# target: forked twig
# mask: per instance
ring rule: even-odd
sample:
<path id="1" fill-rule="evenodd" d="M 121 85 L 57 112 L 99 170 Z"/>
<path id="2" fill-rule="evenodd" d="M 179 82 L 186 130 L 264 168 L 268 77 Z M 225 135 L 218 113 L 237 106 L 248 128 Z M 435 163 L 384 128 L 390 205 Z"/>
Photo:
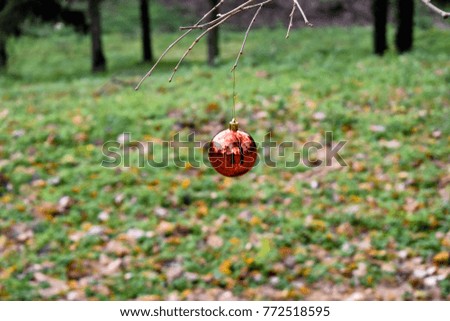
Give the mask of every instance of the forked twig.
<path id="1" fill-rule="evenodd" d="M 286 39 L 288 39 L 290 35 L 290 31 L 293 25 L 293 20 L 295 12 L 296 6 L 295 2 L 293 2 L 293 5 L 292 10 L 290 14 L 290 19 L 288 28 L 286 36 Z"/>
<path id="2" fill-rule="evenodd" d="M 244 8 L 251 3 L 255 1 L 256 0 L 248 0 L 248 1 L 231 10 L 226 13 L 222 14 L 219 14 L 217 18 L 213 20 L 203 24 L 197 24 L 193 26 L 184 26 L 180 27 L 180 30 L 201 29 L 205 29 L 212 25 L 216 24 L 218 22 L 222 19 L 227 16 L 234 15 L 240 12 L 245 10 Z M 268 0 L 271 1 L 273 0 Z"/>
<path id="3" fill-rule="evenodd" d="M 181 58 L 180 59 L 173 71 L 171 77 L 169 78 L 169 82 L 173 82 L 172 81 L 176 72 L 178 71 L 179 67 L 186 57 L 200 40 L 210 31 L 218 26 L 223 23 L 230 18 L 231 18 L 231 16 L 227 16 L 222 20 L 215 24 L 211 26 L 199 35 L 185 52 Z"/>
<path id="4" fill-rule="evenodd" d="M 256 19 L 264 4 L 263 2 L 262 4 L 260 4 L 253 18 L 250 23 L 246 32 L 244 38 L 242 45 L 235 62 L 231 70 L 232 72 L 236 69 L 240 58 L 243 54 L 244 50 L 248 37 L 250 31 Z"/>
<path id="5" fill-rule="evenodd" d="M 149 77 L 150 77 L 153 72 L 154 71 L 161 61 L 174 46 L 187 36 L 188 34 L 192 32 L 192 29 L 185 32 L 166 48 L 166 49 L 156 62 L 143 78 L 142 78 L 138 84 L 135 88 L 135 90 L 139 90 L 140 87 L 145 80 Z M 198 25 L 208 17 L 215 10 L 222 5 L 225 0 L 220 0 L 220 2 L 204 15 L 196 24 L 197 25 Z"/>
<path id="6" fill-rule="evenodd" d="M 309 22 L 301 6 L 298 1 L 299 0 L 293 0 L 296 6 L 297 6 L 303 17 L 305 24 L 311 27 L 313 27 L 313 24 Z"/>

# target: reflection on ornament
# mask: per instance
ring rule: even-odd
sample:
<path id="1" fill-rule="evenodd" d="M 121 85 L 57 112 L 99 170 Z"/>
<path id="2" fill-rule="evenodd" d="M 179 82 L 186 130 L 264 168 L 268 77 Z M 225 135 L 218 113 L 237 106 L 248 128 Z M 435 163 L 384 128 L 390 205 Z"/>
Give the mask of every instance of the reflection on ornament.
<path id="1" fill-rule="evenodd" d="M 233 119 L 230 123 L 229 129 L 222 131 L 215 136 L 210 143 L 208 156 L 211 164 L 216 171 L 221 174 L 228 177 L 237 177 L 245 174 L 254 167 L 257 157 L 257 149 L 256 144 L 252 137 L 247 133 L 238 129 L 238 123 Z"/>

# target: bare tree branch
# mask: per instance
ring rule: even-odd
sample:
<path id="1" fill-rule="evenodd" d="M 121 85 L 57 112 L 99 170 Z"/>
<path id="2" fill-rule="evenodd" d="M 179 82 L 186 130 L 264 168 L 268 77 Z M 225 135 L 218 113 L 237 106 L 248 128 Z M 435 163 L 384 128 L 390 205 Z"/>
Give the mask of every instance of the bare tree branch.
<path id="1" fill-rule="evenodd" d="M 213 25 L 217 23 L 222 19 L 225 17 L 234 15 L 240 12 L 245 10 L 246 6 L 250 4 L 256 0 L 248 0 L 248 1 L 229 11 L 227 13 L 221 14 L 215 19 L 206 23 L 200 25 L 200 24 L 192 26 L 190 26 L 180 27 L 180 30 L 201 29 L 205 29 L 212 25 Z M 268 0 L 268 2 L 272 1 L 273 0 Z"/>
<path id="2" fill-rule="evenodd" d="M 173 82 L 172 81 L 176 72 L 178 71 L 179 67 L 186 57 L 192 50 L 195 46 L 208 32 L 217 27 L 223 23 L 227 20 L 233 16 L 231 14 L 230 16 L 226 16 L 223 20 L 221 20 L 217 23 L 211 26 L 199 35 L 185 52 L 174 69 L 172 74 L 170 78 L 169 77 L 169 82 Z"/>
<path id="3" fill-rule="evenodd" d="M 299 0 L 293 0 L 295 4 L 298 8 L 302 15 L 306 25 L 310 26 L 311 27 L 314 25 L 310 23 L 307 18 L 301 6 L 298 1 Z"/>
<path id="4" fill-rule="evenodd" d="M 232 72 L 236 70 L 239 60 L 243 53 L 248 37 L 250 31 L 260 11 L 264 5 L 274 1 L 275 0 L 248 0 L 231 10 L 223 14 L 220 14 L 209 22 L 202 23 L 213 11 L 223 4 L 225 0 L 220 0 L 220 2 L 204 15 L 195 25 L 191 26 L 180 27 L 180 30 L 187 30 L 173 42 L 167 48 L 156 62 L 143 78 L 139 82 L 135 89 L 138 90 L 144 81 L 151 76 L 153 72 L 170 50 L 190 33 L 196 29 L 204 30 L 194 41 L 185 52 L 174 69 L 169 81 L 170 83 L 172 81 L 181 64 L 187 56 L 200 40 L 209 32 L 237 14 L 250 10 L 254 8 L 258 8 L 250 23 L 245 35 L 242 45 L 235 63 L 232 68 Z M 298 8 L 306 25 L 313 26 L 309 21 L 298 0 L 292 0 L 293 7 L 289 17 L 290 17 L 286 38 L 289 38 L 290 32 L 293 26 L 293 22 L 295 11 Z M 449 17 L 450 13 L 443 10 L 431 3 L 431 0 L 421 0 L 426 6 L 436 13 L 440 15 L 445 19 Z"/>
<path id="5" fill-rule="evenodd" d="M 450 15 L 450 13 L 443 10 L 437 7 L 433 4 L 432 5 L 431 0 L 421 0 L 423 3 L 433 11 L 439 14 L 443 19 L 447 19 Z"/>
<path id="6" fill-rule="evenodd" d="M 295 2 L 293 2 L 293 5 L 292 10 L 290 14 L 290 19 L 288 28 L 286 36 L 286 39 L 288 39 L 290 35 L 290 31 L 293 25 L 293 20 L 295 12 L 296 6 Z"/>
<path id="7" fill-rule="evenodd" d="M 238 64 L 240 58 L 243 54 L 244 49 L 246 44 L 247 39 L 252 26 L 254 23 L 258 15 L 264 4 L 265 3 L 261 4 L 260 4 L 253 18 L 250 23 L 246 32 L 245 35 L 241 48 L 239 52 L 236 60 L 234 65 L 233 66 L 231 71 L 234 71 L 236 68 Z"/>
<path id="8" fill-rule="evenodd" d="M 139 90 L 140 87 L 145 80 L 149 77 L 150 77 L 153 72 L 159 64 L 161 61 L 174 46 L 183 39 L 191 32 L 192 32 L 192 28 L 191 30 L 188 30 L 173 42 L 168 47 L 163 53 L 153 66 L 141 80 L 135 88 L 135 90 Z M 216 9 L 222 5 L 225 0 L 221 0 L 218 4 L 205 14 L 196 24 L 197 25 L 198 25 L 203 21 Z"/>
<path id="9" fill-rule="evenodd" d="M 218 15 L 216 18 L 206 23 L 202 23 L 213 11 L 223 4 L 225 0 L 220 0 L 220 2 L 209 11 L 193 26 L 181 27 L 180 30 L 187 30 L 173 42 L 167 48 L 153 66 L 141 80 L 134 90 L 138 90 L 144 81 L 151 76 L 153 72 L 170 50 L 190 33 L 196 29 L 200 29 L 204 30 L 194 41 L 185 52 L 175 67 L 169 81 L 170 83 L 173 79 L 175 74 L 186 57 L 199 41 L 209 32 L 237 14 L 257 7 L 259 7 L 250 23 L 245 35 L 242 45 L 235 63 L 232 68 L 233 72 L 237 67 L 239 60 L 243 53 L 249 33 L 255 21 L 257 16 L 264 5 L 273 1 L 273 0 L 258 1 L 256 0 L 249 0 L 229 11 L 223 14 Z M 293 7 L 290 15 L 290 19 L 286 37 L 288 39 L 293 25 L 293 20 L 296 8 L 298 8 L 306 25 L 313 26 L 309 21 L 298 0 L 292 0 Z M 447 12 L 440 9 L 430 2 L 432 0 L 420 0 L 429 8 L 440 15 L 445 19 L 449 17 L 450 13 Z"/>

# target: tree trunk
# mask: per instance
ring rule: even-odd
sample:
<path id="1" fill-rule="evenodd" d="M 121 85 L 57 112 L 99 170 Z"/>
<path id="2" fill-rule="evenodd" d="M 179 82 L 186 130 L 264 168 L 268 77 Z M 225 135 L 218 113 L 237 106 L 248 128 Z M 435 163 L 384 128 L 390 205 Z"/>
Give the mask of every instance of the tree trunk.
<path id="1" fill-rule="evenodd" d="M 92 47 L 92 71 L 97 72 L 106 71 L 106 60 L 103 51 L 102 42 L 101 35 L 102 37 L 101 25 L 100 4 L 100 0 L 89 0 L 88 4 L 88 8 L 90 20 L 91 37 Z"/>
<path id="2" fill-rule="evenodd" d="M 7 65 L 7 60 L 6 41 L 7 37 L 6 36 L 4 33 L 0 31 L 0 70 L 5 68 Z M 0 0 L 0 12 L 2 12 L 2 11 L 6 5 L 6 0 Z"/>
<path id="3" fill-rule="evenodd" d="M 150 13 L 149 0 L 140 0 L 140 10 L 141 18 L 142 38 L 143 60 L 150 63 L 153 59 L 152 47 L 151 32 L 151 17 Z"/>
<path id="4" fill-rule="evenodd" d="M 399 53 L 403 53 L 407 52 L 411 50 L 413 46 L 413 38 L 414 16 L 414 0 L 398 0 L 398 9 L 397 13 L 398 17 L 398 24 L 396 38 L 396 46 Z"/>
<path id="5" fill-rule="evenodd" d="M 208 34 L 208 38 L 207 42 L 208 46 L 208 63 L 210 66 L 214 66 L 219 55 L 219 29 L 218 27 L 211 30 Z M 219 14 L 219 10 L 217 7 L 212 13 L 209 20 L 213 20 L 218 17 L 216 16 Z M 211 7 L 212 8 L 218 4 L 220 0 L 209 0 Z"/>
<path id="6" fill-rule="evenodd" d="M 8 56 L 7 57 L 6 42 L 6 37 L 0 35 L 0 70 L 6 68 L 7 64 L 7 60 Z"/>
<path id="7" fill-rule="evenodd" d="M 387 34 L 386 36 L 387 28 L 388 6 L 388 0 L 373 0 L 372 6 L 374 21 L 374 50 L 375 54 L 382 55 L 384 54 L 388 47 L 387 44 Z"/>

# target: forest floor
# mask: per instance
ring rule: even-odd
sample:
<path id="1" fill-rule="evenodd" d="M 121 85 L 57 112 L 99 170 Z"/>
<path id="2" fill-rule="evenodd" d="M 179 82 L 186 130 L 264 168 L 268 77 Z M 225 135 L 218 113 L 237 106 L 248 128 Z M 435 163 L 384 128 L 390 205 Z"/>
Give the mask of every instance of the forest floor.
<path id="1" fill-rule="evenodd" d="M 89 40 L 63 28 L 38 39 L 29 35 L 9 42 L 11 57 L 8 73 L 0 78 L 0 300 L 57 299 L 340 299 L 450 299 L 449 134 L 449 31 L 435 29 L 417 30 L 414 52 L 400 56 L 391 51 L 383 58 L 371 55 L 371 30 L 364 27 L 295 30 L 286 41 L 284 29 L 258 29 L 251 35 L 237 74 L 238 114 L 242 127 L 260 143 L 269 131 L 276 142 L 324 142 L 325 131 L 333 131 L 335 141 L 348 141 L 341 154 L 349 166 L 274 168 L 261 164 L 240 179 L 222 178 L 204 163 L 200 168 L 169 166 L 163 168 L 139 167 L 136 153 L 132 152 L 131 167 L 102 168 L 102 145 L 110 141 L 124 143 L 123 132 L 131 133 L 131 140 L 154 143 L 155 148 L 148 159 L 159 159 L 165 141 L 171 141 L 177 132 L 185 140 L 192 131 L 200 142 L 207 142 L 230 121 L 232 86 L 230 69 L 241 44 L 242 33 L 227 32 L 222 35 L 222 56 L 217 68 L 206 67 L 203 42 L 189 57 L 171 84 L 166 81 L 187 43 L 176 48 L 137 93 L 132 88 L 151 65 L 138 63 L 140 50 L 139 35 L 108 33 L 105 38 L 109 72 L 92 76 L 89 71 Z M 177 35 L 160 33 L 155 38 L 155 52 L 161 52 Z M 293 156 L 290 150 L 278 164 Z"/>

